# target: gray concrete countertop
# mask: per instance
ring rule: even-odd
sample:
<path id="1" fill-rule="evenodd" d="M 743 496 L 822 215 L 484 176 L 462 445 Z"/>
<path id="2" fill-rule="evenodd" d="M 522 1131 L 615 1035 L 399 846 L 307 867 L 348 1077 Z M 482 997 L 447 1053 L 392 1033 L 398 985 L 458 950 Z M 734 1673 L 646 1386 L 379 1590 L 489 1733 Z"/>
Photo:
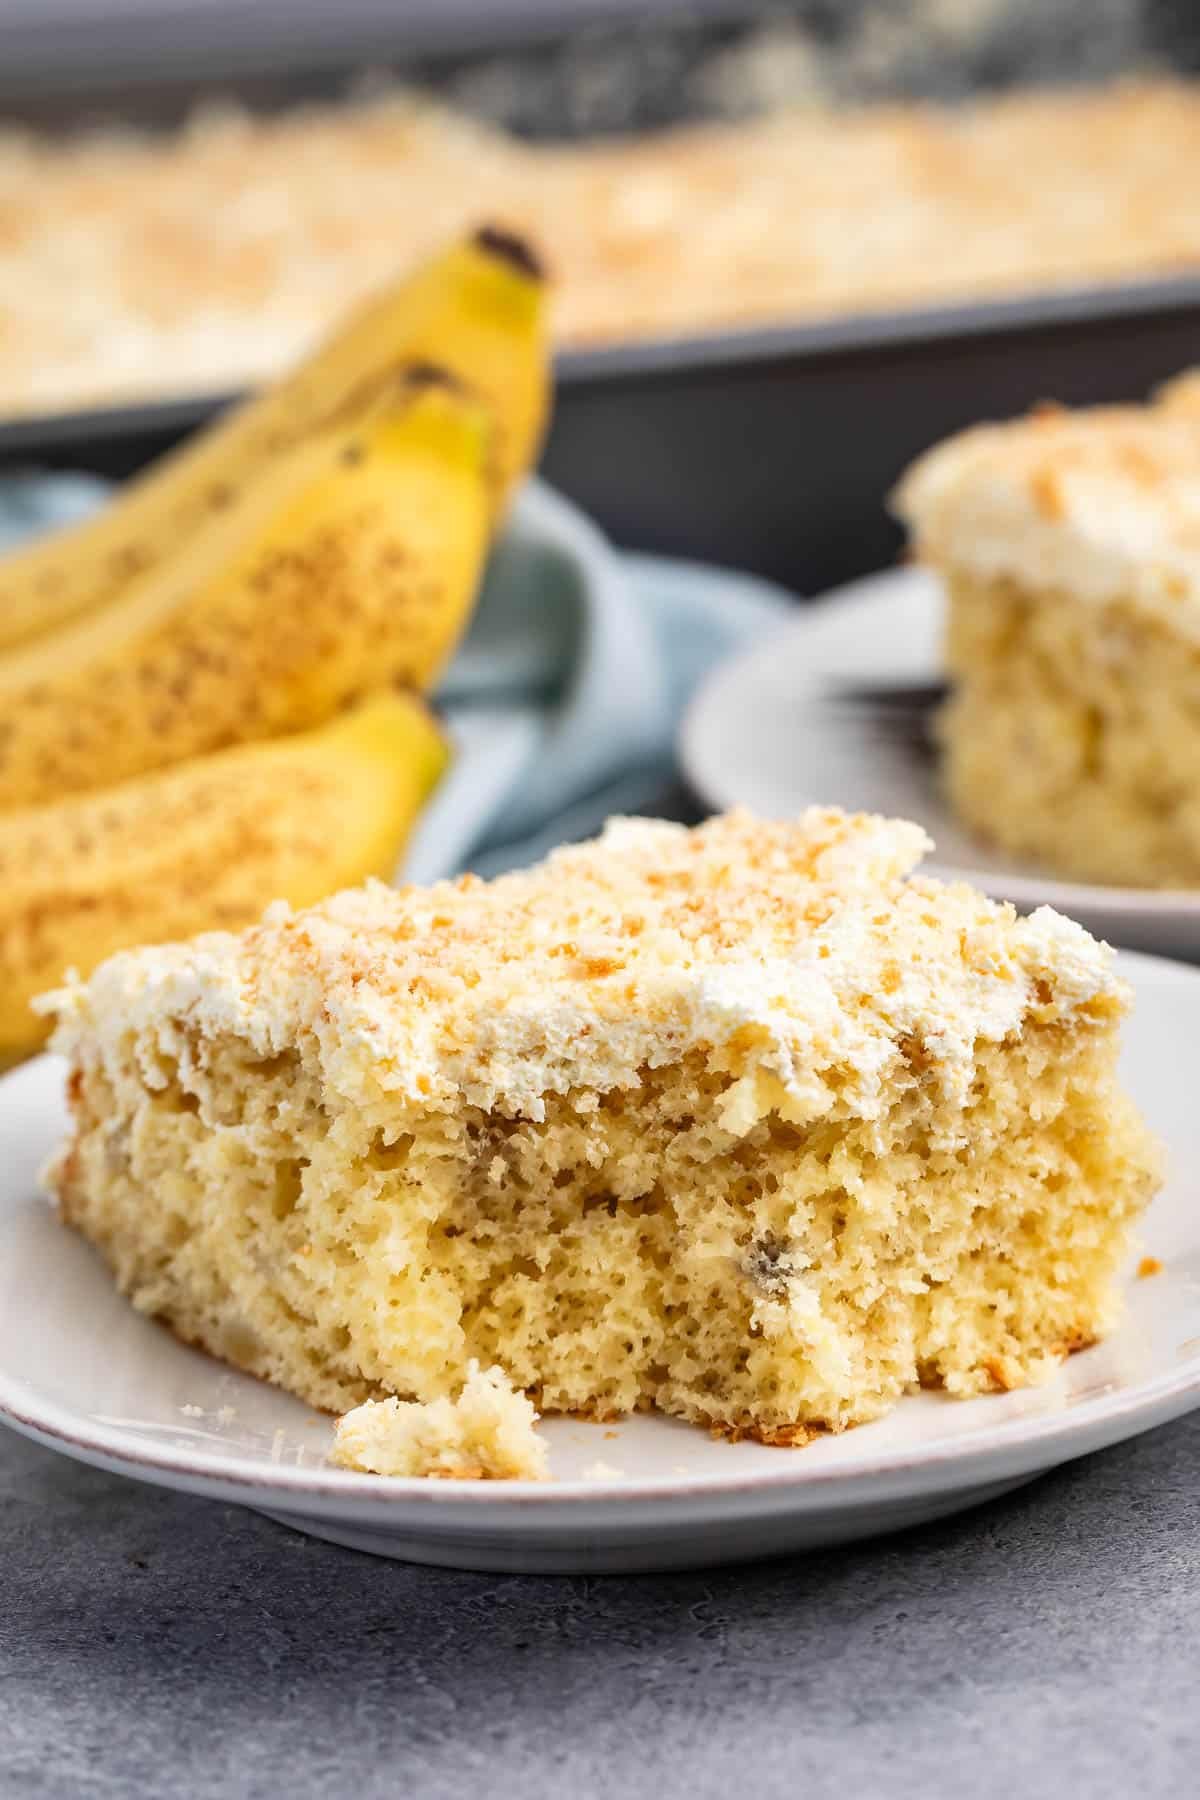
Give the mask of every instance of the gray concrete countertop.
<path id="1" fill-rule="evenodd" d="M 0 1793 L 4 1796 L 351 1796 L 520 1796 L 520 1800 L 706 1800 L 706 1796 L 1007 1800 L 1160 1800 L 1200 1791 L 1200 1414 L 1064 1469 L 984 1510 L 876 1544 L 728 1571 L 632 1579 L 495 1577 L 418 1569 L 331 1548 L 235 1508 L 177 1496 L 88 1470 L 0 1431 Z"/>

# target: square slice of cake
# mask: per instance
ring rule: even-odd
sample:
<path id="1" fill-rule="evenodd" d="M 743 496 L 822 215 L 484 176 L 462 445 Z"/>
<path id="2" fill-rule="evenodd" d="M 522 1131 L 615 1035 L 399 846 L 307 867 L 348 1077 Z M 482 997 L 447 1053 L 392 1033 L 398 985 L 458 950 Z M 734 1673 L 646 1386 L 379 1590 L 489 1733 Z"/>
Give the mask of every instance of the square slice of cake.
<path id="1" fill-rule="evenodd" d="M 905 476 L 894 501 L 921 554 L 941 572 L 948 592 L 947 667 L 954 689 L 939 724 L 945 790 L 957 813 L 980 837 L 1074 879 L 1160 888 L 1200 884 L 1200 391 L 1194 378 L 1182 380 L 1150 406 L 1064 412 L 1046 408 L 1025 419 L 969 430 L 931 451 Z"/>
<path id="2" fill-rule="evenodd" d="M 49 1176 L 65 1219 L 98 1244 L 133 1303 L 189 1340 L 332 1411 L 388 1394 L 423 1403 L 460 1393 L 472 1362 L 501 1369 L 543 1411 L 607 1417 L 650 1406 L 718 1430 L 786 1444 L 879 1415 L 919 1382 L 966 1394 L 1034 1379 L 1112 1322 L 1128 1228 L 1156 1186 L 1155 1150 L 1116 1080 L 1119 1023 L 1129 1001 L 1106 949 L 1048 909 L 1026 919 L 972 891 L 913 874 L 928 842 L 914 825 L 814 809 L 788 825 L 732 814 L 696 829 L 633 819 L 522 874 L 395 890 L 376 884 L 295 914 L 278 905 L 251 931 L 123 954 L 54 999 L 75 1125 Z"/>

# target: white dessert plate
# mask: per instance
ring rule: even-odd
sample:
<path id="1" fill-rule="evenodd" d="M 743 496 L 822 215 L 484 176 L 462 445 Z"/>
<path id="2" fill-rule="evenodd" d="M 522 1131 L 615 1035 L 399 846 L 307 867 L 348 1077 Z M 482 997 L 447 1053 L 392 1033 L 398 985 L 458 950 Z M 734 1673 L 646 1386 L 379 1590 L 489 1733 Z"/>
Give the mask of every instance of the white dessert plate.
<path id="1" fill-rule="evenodd" d="M 907 1398 L 883 1421 L 794 1450 L 711 1440 L 702 1430 L 645 1416 L 608 1427 L 562 1419 L 545 1423 L 554 1480 L 545 1484 L 388 1480 L 329 1467 L 331 1422 L 292 1398 L 180 1344 L 121 1300 L 100 1261 L 37 1194 L 36 1171 L 63 1131 L 62 1065 L 45 1056 L 0 1080 L 0 1418 L 48 1446 L 102 1468 L 185 1492 L 248 1505 L 299 1529 L 355 1548 L 426 1563 L 504 1571 L 631 1571 L 707 1565 L 829 1545 L 936 1519 L 1004 1492 L 1046 1470 L 1162 1423 L 1200 1404 L 1200 1116 L 1193 1072 L 1200 1063 L 1200 971 L 1131 954 L 1120 958 L 1139 995 L 1127 1033 L 1123 1075 L 1169 1152 L 1169 1180 L 1147 1216 L 1127 1277 L 1126 1321 L 1106 1342 L 1071 1358 L 1046 1387 L 964 1401 L 924 1393 Z M 1162 1272 L 1139 1279 L 1137 1257 L 1160 1258 Z"/>
<path id="2" fill-rule="evenodd" d="M 942 590 L 936 576 L 922 568 L 906 567 L 880 573 L 836 590 L 759 643 L 715 671 L 693 701 L 681 729 L 679 748 L 684 772 L 701 797 L 719 809 L 741 804 L 768 817 L 788 817 L 813 802 L 906 817 L 923 824 L 936 845 L 930 871 L 971 883 L 1026 910 L 1048 903 L 1114 944 L 1200 960 L 1200 890 L 1159 891 L 1089 885 L 1059 880 L 981 843 L 957 823 L 938 793 L 934 761 L 924 741 L 931 695 L 941 681 Z"/>

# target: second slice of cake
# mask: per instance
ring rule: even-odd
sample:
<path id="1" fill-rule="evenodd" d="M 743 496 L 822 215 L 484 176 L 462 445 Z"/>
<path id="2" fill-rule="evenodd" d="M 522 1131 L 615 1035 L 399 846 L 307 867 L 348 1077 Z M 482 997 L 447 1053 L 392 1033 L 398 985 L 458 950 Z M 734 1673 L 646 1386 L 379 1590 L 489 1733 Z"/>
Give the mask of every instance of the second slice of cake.
<path id="1" fill-rule="evenodd" d="M 933 449 L 912 468 L 898 489 L 896 508 L 912 530 L 917 550 L 944 576 L 948 597 L 946 661 L 954 692 L 939 721 L 944 786 L 957 813 L 984 838 L 1074 879 L 1144 887 L 1195 886 L 1200 883 L 1200 389 L 1193 378 L 1174 385 L 1152 406 L 1065 411 L 1047 408 L 1008 424 L 978 426 Z"/>
<path id="2" fill-rule="evenodd" d="M 279 907 L 250 932 L 120 955 L 56 999 L 74 1126 L 50 1178 L 65 1218 L 99 1245 L 134 1304 L 220 1356 L 334 1410 L 386 1393 L 426 1401 L 460 1391 L 472 1362 L 499 1367 L 545 1411 L 610 1415 L 650 1406 L 722 1430 L 787 1443 L 874 1417 L 920 1381 L 965 1394 L 1031 1380 L 1111 1324 L 1128 1228 L 1156 1185 L 1154 1148 L 1115 1078 L 1119 1023 L 1129 1000 L 1102 946 L 1049 910 L 1025 919 L 971 891 L 913 875 L 927 840 L 910 824 L 816 810 L 787 825 L 732 815 L 697 829 L 630 820 L 522 875 L 395 891 L 376 884 L 295 915 Z"/>

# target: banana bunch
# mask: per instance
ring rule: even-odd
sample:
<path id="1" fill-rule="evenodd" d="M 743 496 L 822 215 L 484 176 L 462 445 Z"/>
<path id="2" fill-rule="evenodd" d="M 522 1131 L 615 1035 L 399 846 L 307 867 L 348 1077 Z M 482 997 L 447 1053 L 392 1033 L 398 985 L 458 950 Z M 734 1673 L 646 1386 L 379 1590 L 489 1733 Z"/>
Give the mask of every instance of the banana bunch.
<path id="1" fill-rule="evenodd" d="M 90 969 L 117 947 L 248 924 L 275 897 L 301 907 L 370 875 L 391 876 L 397 851 L 446 766 L 449 752 L 435 720 L 417 695 L 383 691 L 316 730 L 221 752 L 96 793 L 0 816 L 0 1068 L 26 1054 L 37 1037 L 30 1001 L 60 981 L 67 966 Z"/>
<path id="2" fill-rule="evenodd" d="M 513 486 L 535 457 L 548 402 L 544 289 L 535 260 L 517 240 L 483 230 L 362 307 L 296 371 L 154 467 L 93 520 L 39 541 L 0 564 L 0 1064 L 35 1049 L 45 1034 L 28 1001 L 73 965 L 86 973 L 115 948 L 249 922 L 276 896 L 301 905 L 394 864 L 416 814 L 448 759 L 441 732 L 416 695 L 434 682 L 467 622 L 491 536 Z"/>
<path id="3" fill-rule="evenodd" d="M 499 513 L 512 487 L 535 458 L 547 412 L 548 386 L 544 286 L 536 259 L 521 241 L 487 227 L 362 305 L 291 375 L 231 411 L 125 488 L 118 503 L 90 520 L 39 540 L 0 564 L 0 651 L 109 603 L 133 582 L 173 557 L 181 542 L 236 503 L 273 457 L 354 413 L 371 392 L 407 371 L 427 366 L 459 378 L 480 398 L 491 420 L 488 479 L 493 511 Z"/>

